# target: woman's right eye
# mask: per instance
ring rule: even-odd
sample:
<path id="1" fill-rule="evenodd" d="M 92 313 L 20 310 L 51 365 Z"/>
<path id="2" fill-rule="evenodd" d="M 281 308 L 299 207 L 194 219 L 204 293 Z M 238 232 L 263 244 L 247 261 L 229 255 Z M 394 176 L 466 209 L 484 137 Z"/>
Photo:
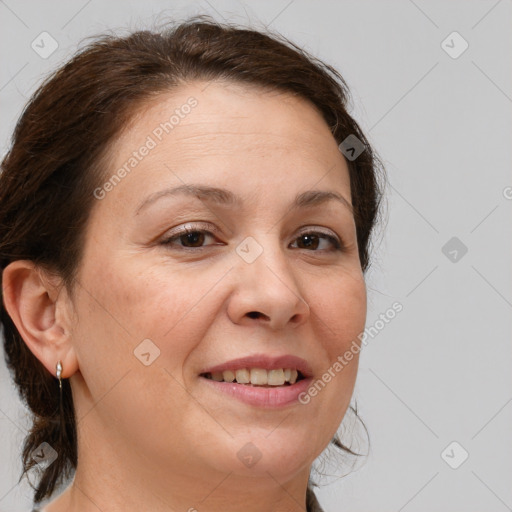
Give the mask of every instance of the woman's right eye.
<path id="1" fill-rule="evenodd" d="M 196 229 L 186 228 L 165 239 L 161 243 L 162 245 L 174 247 L 178 248 L 178 250 L 183 249 L 195 249 L 207 247 L 203 245 L 206 238 L 210 237 L 214 238 L 214 235 L 210 231 L 202 229 Z M 176 244 L 180 241 L 182 245 Z M 216 244 L 208 244 L 211 245 L 218 245 Z"/>

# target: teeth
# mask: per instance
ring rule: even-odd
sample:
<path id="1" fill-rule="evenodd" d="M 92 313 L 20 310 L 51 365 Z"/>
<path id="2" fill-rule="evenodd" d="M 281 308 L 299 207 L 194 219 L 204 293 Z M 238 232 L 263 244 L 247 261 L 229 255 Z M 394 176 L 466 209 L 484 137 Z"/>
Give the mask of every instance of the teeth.
<path id="1" fill-rule="evenodd" d="M 250 372 L 250 378 L 251 384 L 258 385 L 267 385 L 268 379 L 268 375 L 267 370 L 263 369 L 251 369 Z"/>
<path id="2" fill-rule="evenodd" d="M 250 384 L 260 386 L 281 386 L 288 382 L 293 385 L 297 380 L 299 372 L 295 369 L 279 369 L 267 370 L 259 368 L 251 368 L 253 369 L 226 370 L 222 372 L 214 372 L 210 374 L 210 378 L 216 381 L 234 382 L 235 381 L 240 384 Z"/>
<path id="3" fill-rule="evenodd" d="M 233 382 L 235 379 L 235 374 L 234 372 L 230 370 L 227 370 L 222 372 L 223 380 L 226 382 Z"/>
<path id="4" fill-rule="evenodd" d="M 242 384 L 246 384 L 250 382 L 250 374 L 248 370 L 246 369 L 242 369 L 240 370 L 236 370 L 236 378 L 237 382 Z"/>
<path id="5" fill-rule="evenodd" d="M 283 370 L 281 369 L 274 369 L 276 370 L 272 370 L 268 371 L 268 384 L 271 385 L 284 385 L 285 381 L 285 374 Z"/>

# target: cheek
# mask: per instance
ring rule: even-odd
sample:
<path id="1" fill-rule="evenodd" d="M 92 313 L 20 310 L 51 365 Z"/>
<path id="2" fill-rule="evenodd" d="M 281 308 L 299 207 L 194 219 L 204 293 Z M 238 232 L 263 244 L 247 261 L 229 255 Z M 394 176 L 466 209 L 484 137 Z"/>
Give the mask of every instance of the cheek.
<path id="1" fill-rule="evenodd" d="M 314 306 L 311 320 L 317 333 L 317 343 L 322 345 L 326 353 L 326 362 L 321 376 L 313 383 L 308 392 L 310 402 L 320 409 L 317 414 L 326 418 L 325 427 L 331 436 L 336 431 L 350 403 L 357 375 L 359 355 L 361 344 L 359 337 L 364 330 L 366 318 L 367 304 L 366 288 L 363 276 L 351 274 L 341 277 L 336 286 L 331 280 L 328 291 L 309 298 Z"/>
<path id="2" fill-rule="evenodd" d="M 80 369 L 98 413 L 120 424 L 126 424 L 126 435 L 134 436 L 148 428 L 148 418 L 166 430 L 171 424 L 176 431 L 180 430 L 183 415 L 198 407 L 183 387 L 183 370 L 188 356 L 201 341 L 212 320 L 214 296 L 208 293 L 219 279 L 218 275 L 207 275 L 194 272 L 177 272 L 173 267 L 159 266 L 140 268 L 135 261 L 125 265 L 119 259 L 115 266 L 104 260 L 101 266 L 97 264 L 79 278 L 83 286 L 79 298 L 78 308 L 80 316 L 75 335 Z M 143 361 L 146 353 L 150 362 L 146 366 Z"/>
<path id="3" fill-rule="evenodd" d="M 152 265 L 142 265 L 143 258 L 132 258 L 125 261 L 118 260 L 115 265 L 105 263 L 91 274 L 88 281 L 96 297 L 85 296 L 88 303 L 85 309 L 90 312 L 87 324 L 94 329 L 98 337 L 108 337 L 109 352 L 116 352 L 118 364 L 125 358 L 127 364 L 141 363 L 134 356 L 143 340 L 152 340 L 146 343 L 150 351 L 159 354 L 154 365 L 167 368 L 172 372 L 181 370 L 188 355 L 201 341 L 214 320 L 213 316 L 216 312 L 216 302 L 215 286 L 226 270 L 203 272 L 194 268 L 182 269 L 160 263 Z"/>
<path id="4" fill-rule="evenodd" d="M 313 295 L 308 296 L 314 313 L 311 318 L 312 323 L 317 322 L 323 333 L 323 343 L 333 360 L 351 344 L 353 340 L 358 340 L 358 336 L 364 329 L 367 310 L 367 298 L 364 277 L 357 274 L 344 274 L 338 278 L 329 280 L 324 287 Z"/>

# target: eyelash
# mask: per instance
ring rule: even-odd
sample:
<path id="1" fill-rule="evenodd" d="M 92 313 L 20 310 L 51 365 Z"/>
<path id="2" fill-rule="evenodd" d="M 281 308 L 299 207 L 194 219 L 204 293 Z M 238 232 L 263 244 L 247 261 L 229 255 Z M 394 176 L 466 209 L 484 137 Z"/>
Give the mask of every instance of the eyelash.
<path id="1" fill-rule="evenodd" d="M 336 237 L 322 231 L 314 230 L 310 231 L 304 231 L 297 235 L 296 240 L 302 236 L 311 235 L 319 236 L 320 238 L 327 239 L 335 248 L 328 252 L 343 251 L 344 247 L 343 242 Z M 188 227 L 161 241 L 161 245 L 172 246 L 174 241 L 185 235 L 196 233 L 208 235 L 215 237 L 214 233 L 210 230 L 191 227 L 193 228 Z M 196 251 L 204 249 L 209 246 L 191 247 L 178 246 L 177 250 L 190 251 Z M 315 250 L 312 252 L 324 252 L 327 250 Z M 309 249 L 301 249 L 306 251 Z"/>

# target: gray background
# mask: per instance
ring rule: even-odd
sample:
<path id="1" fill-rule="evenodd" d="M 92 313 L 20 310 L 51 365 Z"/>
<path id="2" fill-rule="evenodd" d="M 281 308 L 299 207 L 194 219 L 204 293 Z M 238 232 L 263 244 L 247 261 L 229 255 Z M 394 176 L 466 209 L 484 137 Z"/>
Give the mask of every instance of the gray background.
<path id="1" fill-rule="evenodd" d="M 353 91 L 353 112 L 386 164 L 389 180 L 386 218 L 376 242 L 375 262 L 369 274 L 369 326 L 397 300 L 404 308 L 363 350 L 354 398 L 370 434 L 370 453 L 352 469 L 322 455 L 315 466 L 329 474 L 316 494 L 326 511 L 512 511 L 512 465 L 511 236 L 512 181 L 511 172 L 511 1 L 312 1 L 298 0 L 266 1 L 88 1 L 48 2 L 0 0 L 0 97 L 2 117 L 0 140 L 3 154 L 21 108 L 42 78 L 73 53 L 82 38 L 111 29 L 148 27 L 158 13 L 180 18 L 189 14 L 208 13 L 217 18 L 275 29 L 340 70 Z M 26 483 L 18 484 L 20 447 L 29 423 L 2 362 L 0 366 L 0 512 L 29 510 L 31 491 Z M 48 31 L 60 47 L 44 60 L 30 46 L 42 31 Z M 342 427 L 344 441 L 360 439 L 362 451 L 368 449 L 363 430 L 348 415 Z M 441 44 L 455 30 L 470 46 L 454 59 Z M 453 54 L 463 47 L 452 35 L 445 44 Z M 452 237 L 457 237 L 456 245 L 441 250 Z M 461 460 L 465 449 L 469 458 L 455 470 Z"/>

